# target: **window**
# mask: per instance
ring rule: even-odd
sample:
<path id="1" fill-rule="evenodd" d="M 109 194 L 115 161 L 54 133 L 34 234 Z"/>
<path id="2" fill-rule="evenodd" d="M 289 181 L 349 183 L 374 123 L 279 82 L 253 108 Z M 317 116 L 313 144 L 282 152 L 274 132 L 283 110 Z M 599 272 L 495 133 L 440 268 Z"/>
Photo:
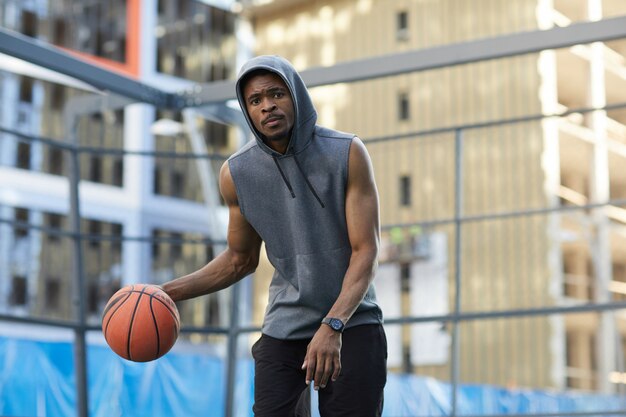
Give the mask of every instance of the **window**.
<path id="1" fill-rule="evenodd" d="M 189 3 L 191 3 L 187 0 L 181 0 L 183 1 L 178 1 L 176 2 L 178 7 L 177 13 L 178 17 L 183 18 L 184 18 L 188 17 L 189 11 Z"/>
<path id="2" fill-rule="evenodd" d="M 162 182 L 161 180 L 162 170 L 160 167 L 156 166 L 154 170 L 153 176 L 154 174 L 153 183 L 153 190 L 154 194 L 161 194 L 162 192 Z"/>
<path id="3" fill-rule="evenodd" d="M 62 175 L 63 171 L 63 153 L 61 149 L 57 148 L 50 148 L 48 155 L 48 173 L 56 175 Z"/>
<path id="4" fill-rule="evenodd" d="M 171 195 L 177 197 L 182 198 L 184 194 L 185 187 L 184 186 L 184 175 L 180 172 L 175 171 L 170 175 L 172 175 L 171 180 L 172 180 L 171 185 L 172 189 L 171 191 Z"/>
<path id="5" fill-rule="evenodd" d="M 215 326 L 220 326 L 220 305 L 219 301 L 220 301 L 218 293 L 213 293 L 208 295 L 208 301 L 206 305 L 208 320 L 207 324 Z"/>
<path id="6" fill-rule="evenodd" d="M 102 182 L 102 161 L 100 157 L 96 156 L 91 156 L 90 161 L 89 180 L 95 182 Z"/>
<path id="7" fill-rule="evenodd" d="M 411 264 L 407 263 L 401 263 L 400 265 L 401 305 L 401 309 L 404 313 L 408 313 L 410 309 L 409 307 L 411 288 Z M 411 344 L 405 342 L 402 346 L 402 366 L 405 373 L 413 373 L 412 365 L 413 361 L 411 348 Z"/>
<path id="8" fill-rule="evenodd" d="M 222 62 L 215 62 L 211 63 L 210 68 L 209 79 L 206 81 L 212 81 L 221 80 L 225 79 L 226 75 L 227 72 L 225 67 Z"/>
<path id="9" fill-rule="evenodd" d="M 180 233 L 171 233 L 171 251 L 170 253 L 172 258 L 177 259 L 181 258 L 182 256 L 183 250 L 183 235 Z"/>
<path id="10" fill-rule="evenodd" d="M 410 106 L 409 97 L 408 93 L 400 93 L 398 96 L 398 116 L 399 120 L 410 120 Z"/>
<path id="11" fill-rule="evenodd" d="M 595 384 L 594 377 L 594 370 L 597 370 L 596 361 L 596 344 L 594 336 L 583 331 L 573 329 L 566 332 L 566 350 L 567 382 L 568 387 L 577 388 L 593 389 Z"/>
<path id="12" fill-rule="evenodd" d="M 113 223 L 111 226 L 111 232 L 113 239 L 111 243 L 112 249 L 113 250 L 119 252 L 121 251 L 122 243 L 122 236 L 123 228 L 122 224 L 117 223 Z"/>
<path id="13" fill-rule="evenodd" d="M 20 142 L 18 143 L 17 156 L 16 167 L 22 169 L 30 169 L 31 151 L 31 145 L 28 143 Z"/>
<path id="14" fill-rule="evenodd" d="M 19 94 L 20 98 L 20 102 L 28 103 L 32 103 L 33 97 L 33 80 L 28 77 L 21 77 L 20 84 Z"/>
<path id="15" fill-rule="evenodd" d="M 410 292 L 410 281 L 411 275 L 410 271 L 411 267 L 410 264 L 403 263 L 400 266 L 401 289 L 402 293 L 406 293 L 405 294 Z"/>
<path id="16" fill-rule="evenodd" d="M 66 45 L 66 22 L 60 18 L 56 18 L 53 23 L 53 43 L 59 45 Z"/>
<path id="17" fill-rule="evenodd" d="M 563 296 L 570 298 L 588 301 L 593 300 L 593 264 L 589 258 L 584 253 L 573 248 L 564 251 L 562 264 L 564 273 L 563 278 Z"/>
<path id="18" fill-rule="evenodd" d="M 174 56 L 174 75 L 184 78 L 185 74 L 185 56 L 181 48 L 179 48 L 175 51 Z"/>
<path id="19" fill-rule="evenodd" d="M 207 244 L 205 247 L 205 254 L 206 260 L 207 262 L 211 260 L 215 257 L 214 252 L 213 245 L 211 244 Z"/>
<path id="20" fill-rule="evenodd" d="M 160 232 L 157 230 L 153 230 L 152 233 L 152 257 L 155 258 L 159 257 L 160 253 L 160 243 L 161 245 L 160 238 Z"/>
<path id="21" fill-rule="evenodd" d="M 622 282 L 626 282 L 626 263 L 622 263 L 614 262 L 613 261 L 612 266 L 614 280 L 616 280 Z"/>
<path id="22" fill-rule="evenodd" d="M 400 205 L 404 207 L 411 206 L 411 180 L 410 176 L 406 175 L 401 177 L 400 178 Z"/>
<path id="23" fill-rule="evenodd" d="M 165 45 L 159 44 L 157 48 L 157 72 L 169 73 L 167 74 L 172 73 L 171 62 L 168 51 L 167 51 Z"/>
<path id="24" fill-rule="evenodd" d="M 27 299 L 27 281 L 26 277 L 22 276 L 13 276 L 12 280 L 11 291 L 9 297 L 9 305 L 14 306 L 22 306 L 26 305 Z"/>
<path id="25" fill-rule="evenodd" d="M 14 237 L 16 240 L 20 238 L 26 237 L 28 234 L 28 227 L 27 227 L 29 220 L 29 213 L 27 209 L 17 208 L 14 215 L 15 222 L 22 224 L 23 225 L 14 225 Z"/>
<path id="26" fill-rule="evenodd" d="M 227 21 L 228 16 L 226 12 L 216 8 L 211 10 L 210 26 L 214 35 L 221 35 L 225 34 L 224 29 L 226 19 Z"/>
<path id="27" fill-rule="evenodd" d="M 32 37 L 37 37 L 37 25 L 38 21 L 37 16 L 34 12 L 24 10 L 22 13 L 22 33 L 27 36 Z"/>
<path id="28" fill-rule="evenodd" d="M 66 95 L 66 90 L 64 86 L 59 84 L 53 84 L 50 88 L 50 104 L 53 109 L 58 110 L 62 110 L 65 101 Z"/>
<path id="29" fill-rule="evenodd" d="M 115 122 L 121 126 L 123 126 L 125 121 L 125 114 L 124 109 L 118 109 L 113 112 L 114 118 L 115 118 Z"/>
<path id="30" fill-rule="evenodd" d="M 95 113 L 84 118 L 83 123 L 86 123 L 85 129 L 87 130 L 83 133 L 89 137 L 89 143 L 93 145 L 97 143 L 102 147 L 106 146 L 105 140 L 106 132 L 106 126 L 103 122 L 103 113 Z M 95 158 L 100 158 L 97 156 L 91 156 L 90 160 L 93 162 Z"/>
<path id="31" fill-rule="evenodd" d="M 99 239 L 102 233 L 102 223 L 98 221 L 89 221 L 88 226 L 89 232 L 88 230 L 89 236 L 89 246 L 93 248 L 98 248 L 100 245 L 100 241 Z"/>
<path id="32" fill-rule="evenodd" d="M 99 303 L 99 297 L 100 287 L 97 282 L 89 282 L 87 289 L 87 310 L 89 314 L 100 314 Z"/>
<path id="33" fill-rule="evenodd" d="M 216 149 L 222 148 L 227 146 L 228 136 L 228 129 L 226 125 L 210 121 L 205 121 L 205 140 L 208 147 Z"/>
<path id="34" fill-rule="evenodd" d="M 404 11 L 397 12 L 396 19 L 397 29 L 396 36 L 397 40 L 401 41 L 405 41 L 409 39 L 408 18 L 408 12 Z"/>
<path id="35" fill-rule="evenodd" d="M 45 306 L 46 310 L 58 310 L 60 303 L 60 280 L 56 277 L 49 277 L 45 283 Z"/>
<path id="36" fill-rule="evenodd" d="M 57 214 L 48 214 L 47 219 L 48 227 L 56 231 L 61 231 L 62 227 L 62 216 Z M 48 241 L 52 242 L 56 242 L 60 240 L 60 236 L 51 232 L 48 236 Z"/>
<path id="37" fill-rule="evenodd" d="M 166 1 L 164 0 L 158 0 L 158 13 L 159 15 L 163 15 L 166 10 Z"/>
<path id="38" fill-rule="evenodd" d="M 95 55 L 100 56 L 105 56 L 104 49 L 104 43 L 105 35 L 103 34 L 103 30 L 96 30 L 95 37 Z"/>
<path id="39" fill-rule="evenodd" d="M 113 177 L 112 181 L 113 185 L 122 187 L 123 183 L 123 159 L 119 158 L 121 159 L 116 159 L 113 163 Z"/>

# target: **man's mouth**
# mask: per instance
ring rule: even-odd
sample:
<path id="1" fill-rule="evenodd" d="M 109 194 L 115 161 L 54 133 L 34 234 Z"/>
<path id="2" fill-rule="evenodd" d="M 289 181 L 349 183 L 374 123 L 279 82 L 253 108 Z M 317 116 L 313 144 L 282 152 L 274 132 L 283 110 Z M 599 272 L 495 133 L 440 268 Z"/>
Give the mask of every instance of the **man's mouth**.
<path id="1" fill-rule="evenodd" d="M 270 116 L 272 117 L 268 117 L 263 123 L 264 125 L 268 125 L 270 126 L 274 125 L 283 118 L 279 116 Z"/>

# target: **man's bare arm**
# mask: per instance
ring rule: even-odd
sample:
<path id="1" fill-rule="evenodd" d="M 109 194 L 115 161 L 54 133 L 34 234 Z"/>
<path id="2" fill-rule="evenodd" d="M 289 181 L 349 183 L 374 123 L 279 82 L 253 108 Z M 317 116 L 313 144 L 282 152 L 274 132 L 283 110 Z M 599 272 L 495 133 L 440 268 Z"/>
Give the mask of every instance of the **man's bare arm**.
<path id="1" fill-rule="evenodd" d="M 378 194 L 374 179 L 372 164 L 366 149 L 360 139 L 355 138 L 351 144 L 349 158 L 349 173 L 346 197 L 346 216 L 349 238 L 352 250 L 349 266 L 345 274 L 341 292 L 327 316 L 341 319 L 345 323 L 349 320 L 363 299 L 374 277 L 377 264 L 380 231 L 379 222 L 379 205 Z M 309 345 L 303 366 L 306 371 L 306 382 L 315 381 L 315 389 L 325 387 L 329 377 L 336 380 L 341 370 L 340 352 L 341 348 L 341 334 L 336 332 L 326 325 L 322 325 Z"/>
<path id="2" fill-rule="evenodd" d="M 359 139 L 355 138 L 350 149 L 350 157 L 348 187 L 346 198 L 346 216 L 349 238 L 352 250 L 349 266 L 345 275 L 341 292 L 327 316 L 339 318 L 346 324 L 363 299 L 374 277 L 377 265 L 380 231 L 378 190 L 375 183 L 372 164 L 364 144 Z"/>
<path id="3" fill-rule="evenodd" d="M 225 162 L 220 171 L 220 190 L 229 210 L 229 221 L 227 235 L 227 248 L 220 254 L 201 269 L 162 285 L 165 292 L 175 301 L 188 299 L 215 292 L 230 286 L 254 271 L 258 264 L 261 245 L 261 240 L 256 232 L 243 216 L 240 211 L 234 184 L 227 162 Z"/>

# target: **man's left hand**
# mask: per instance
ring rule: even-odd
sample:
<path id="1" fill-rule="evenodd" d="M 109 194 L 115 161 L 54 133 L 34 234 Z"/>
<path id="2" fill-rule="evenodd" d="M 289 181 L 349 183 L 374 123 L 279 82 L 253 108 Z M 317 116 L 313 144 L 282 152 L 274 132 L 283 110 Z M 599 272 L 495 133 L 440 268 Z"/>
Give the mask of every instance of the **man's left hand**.
<path id="1" fill-rule="evenodd" d="M 341 371 L 341 360 L 340 355 L 342 343 L 342 334 L 332 329 L 326 325 L 322 325 L 316 333 L 308 346 L 302 369 L 306 371 L 306 384 L 309 385 L 311 381 L 314 381 L 314 389 L 316 390 L 325 388 L 330 377 L 333 382 L 338 378 Z"/>

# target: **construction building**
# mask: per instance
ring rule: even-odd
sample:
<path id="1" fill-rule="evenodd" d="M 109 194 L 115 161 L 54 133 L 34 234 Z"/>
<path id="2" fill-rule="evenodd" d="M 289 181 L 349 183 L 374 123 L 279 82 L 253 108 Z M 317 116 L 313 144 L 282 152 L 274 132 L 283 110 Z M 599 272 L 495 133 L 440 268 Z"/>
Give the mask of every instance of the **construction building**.
<path id="1" fill-rule="evenodd" d="M 626 211 L 623 204 L 602 205 L 609 200 L 626 200 L 626 109 L 610 106 L 626 102 L 626 40 L 622 39 L 350 83 L 333 84 L 310 89 L 322 125 L 356 134 L 366 142 L 375 170 L 380 197 L 383 234 L 377 288 L 388 321 L 390 370 L 450 380 L 453 328 L 443 317 L 454 312 L 493 314 L 458 323 L 459 381 L 503 386 L 593 390 L 611 393 L 622 383 L 626 325 L 622 312 L 497 315 L 501 311 L 538 309 L 624 299 L 626 283 Z M 242 61 L 256 54 L 281 54 L 302 70 L 384 55 L 462 43 L 626 15 L 626 6 L 622 0 L 303 0 L 193 1 L 137 0 L 101 2 L 0 0 L 0 25 L 56 45 L 93 63 L 173 92 L 201 83 L 233 79 Z M 200 268 L 221 248 L 211 243 L 224 236 L 209 211 L 224 225 L 224 207 L 207 207 L 202 172 L 216 173 L 224 158 L 237 149 L 243 139 L 236 127 L 144 104 L 132 104 L 121 110 L 104 109 L 80 120 L 83 233 L 90 235 L 84 248 L 89 320 L 96 324 L 105 301 L 121 285 L 148 281 L 160 283 Z M 68 224 L 67 157 L 62 148 L 28 140 L 10 131 L 62 141 L 67 139 L 62 110 L 68 98 L 93 93 L 87 86 L 51 78 L 1 70 L 0 217 L 16 223 L 0 222 L 0 313 L 66 319 L 72 317 L 70 265 L 72 250 Z M 215 294 L 181 304 L 183 323 L 195 326 L 227 325 L 228 296 Z M 272 266 L 264 261 L 254 279 L 244 281 L 251 306 L 248 325 L 261 325 Z M 220 156 L 200 166 L 192 154 L 200 151 Z M 434 318 L 411 324 L 393 324 L 393 320 L 404 316 Z M 200 142 L 190 132 L 202 132 Z M 157 158 L 141 154 L 155 150 Z"/>

